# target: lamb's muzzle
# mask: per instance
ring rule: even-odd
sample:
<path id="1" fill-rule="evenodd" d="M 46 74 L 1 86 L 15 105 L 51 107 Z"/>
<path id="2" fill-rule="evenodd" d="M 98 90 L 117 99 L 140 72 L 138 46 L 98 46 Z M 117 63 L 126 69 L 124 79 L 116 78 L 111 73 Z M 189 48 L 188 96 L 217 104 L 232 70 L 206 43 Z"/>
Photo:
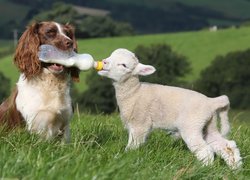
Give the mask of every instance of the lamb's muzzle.
<path id="1" fill-rule="evenodd" d="M 141 64 L 134 54 L 128 50 L 124 49 L 117 49 L 107 58 L 103 60 L 104 65 L 103 70 L 98 72 L 99 75 L 108 77 L 114 80 L 113 84 L 115 88 L 117 102 L 121 114 L 121 118 L 128 130 L 129 138 L 126 149 L 133 149 L 139 147 L 139 145 L 145 142 L 147 136 L 152 129 L 157 128 L 166 129 L 174 132 L 184 140 L 188 147 L 204 165 L 208 165 L 212 163 L 214 159 L 214 153 L 222 157 L 231 168 L 235 169 L 240 167 L 242 163 L 239 151 L 234 141 L 230 141 L 224 137 L 229 132 L 228 112 L 230 103 L 226 95 L 214 98 L 210 98 L 200 93 L 191 90 L 175 87 L 140 82 L 137 75 L 150 75 L 156 70 L 153 66 Z M 217 123 L 217 116 L 220 116 L 221 128 L 222 133 L 218 130 Z"/>

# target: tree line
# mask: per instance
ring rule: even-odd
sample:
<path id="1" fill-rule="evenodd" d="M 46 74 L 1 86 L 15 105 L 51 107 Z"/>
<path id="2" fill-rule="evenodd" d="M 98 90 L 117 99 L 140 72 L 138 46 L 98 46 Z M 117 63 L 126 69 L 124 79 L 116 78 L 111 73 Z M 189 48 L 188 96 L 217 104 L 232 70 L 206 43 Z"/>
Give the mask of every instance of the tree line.
<path id="1" fill-rule="evenodd" d="M 129 29 L 133 28 L 133 32 L 138 33 L 154 33 L 171 32 L 193 30 L 198 30 L 210 26 L 209 19 L 218 19 L 219 21 L 232 22 L 237 25 L 247 20 L 245 19 L 237 19 L 227 16 L 223 13 L 218 12 L 207 8 L 202 7 L 188 6 L 179 2 L 165 2 L 163 6 L 167 8 L 149 7 L 141 5 L 114 2 L 106 0 L 99 1 L 87 0 L 83 1 L 77 0 L 35 0 L 37 1 L 29 0 L 9 0 L 13 2 L 24 5 L 28 5 L 30 9 L 25 18 L 20 22 L 13 19 L 1 26 L 5 27 L 0 35 L 0 38 L 11 38 L 13 34 L 7 30 L 16 28 L 21 32 L 23 31 L 27 23 L 34 19 L 35 16 L 44 17 L 48 11 L 52 13 L 51 11 L 57 11 L 62 7 L 55 7 L 59 4 L 70 4 L 94 8 L 103 9 L 110 11 L 108 18 L 113 20 L 115 22 L 121 22 L 124 27 L 117 30 L 116 31 L 121 30 L 128 27 Z M 87 16 L 79 15 L 75 10 L 73 14 L 67 14 L 67 10 L 62 14 L 58 14 L 57 18 L 68 20 L 70 19 L 76 23 L 79 28 L 81 24 L 80 21 L 84 21 Z M 78 38 L 86 37 L 86 33 L 90 31 L 83 29 L 87 27 L 82 26 L 82 32 L 78 34 Z M 51 19 L 51 16 L 48 16 L 44 19 Z M 117 35 L 117 31 L 111 35 L 113 35 L 113 34 Z M 78 18 L 78 22 L 74 20 Z"/>

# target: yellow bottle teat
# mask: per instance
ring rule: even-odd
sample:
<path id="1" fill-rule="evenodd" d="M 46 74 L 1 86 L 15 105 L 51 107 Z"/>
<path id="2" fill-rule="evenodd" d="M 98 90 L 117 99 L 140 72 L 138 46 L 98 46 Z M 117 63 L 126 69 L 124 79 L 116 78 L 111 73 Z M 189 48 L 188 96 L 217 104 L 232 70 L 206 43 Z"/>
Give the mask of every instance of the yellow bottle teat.
<path id="1" fill-rule="evenodd" d="M 98 71 L 102 70 L 103 68 L 103 62 L 102 61 L 98 61 L 97 60 L 95 69 Z"/>

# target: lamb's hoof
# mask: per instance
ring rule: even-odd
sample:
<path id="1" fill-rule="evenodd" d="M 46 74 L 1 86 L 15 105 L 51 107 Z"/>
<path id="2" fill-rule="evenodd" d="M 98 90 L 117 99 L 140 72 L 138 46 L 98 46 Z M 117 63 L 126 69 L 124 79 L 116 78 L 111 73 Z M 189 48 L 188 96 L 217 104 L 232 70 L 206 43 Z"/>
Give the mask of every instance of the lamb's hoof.
<path id="1" fill-rule="evenodd" d="M 125 149 L 125 152 L 132 150 L 138 149 L 139 147 L 139 145 L 127 145 Z"/>
<path id="2" fill-rule="evenodd" d="M 197 151 L 196 154 L 197 158 L 204 164 L 202 165 L 209 166 L 207 165 L 212 165 L 214 160 L 214 154 L 211 148 L 209 147 L 205 147 L 207 148 L 202 148 L 202 149 Z"/>
<path id="3" fill-rule="evenodd" d="M 226 157 L 224 158 L 229 167 L 234 170 L 238 169 L 242 166 L 243 162 L 242 164 L 242 159 L 240 155 L 239 149 L 237 147 L 235 142 L 233 141 L 229 141 L 225 149 L 223 150 L 227 153 L 223 155 Z"/>

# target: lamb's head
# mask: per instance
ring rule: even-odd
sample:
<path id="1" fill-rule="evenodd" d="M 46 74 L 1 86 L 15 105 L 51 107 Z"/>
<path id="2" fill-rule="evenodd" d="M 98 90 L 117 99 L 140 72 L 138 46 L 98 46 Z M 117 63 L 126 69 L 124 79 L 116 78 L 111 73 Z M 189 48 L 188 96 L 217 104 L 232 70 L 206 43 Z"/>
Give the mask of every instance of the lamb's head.
<path id="1" fill-rule="evenodd" d="M 141 63 L 139 63 L 139 61 L 135 55 L 135 54 L 130 51 L 129 50 L 120 48 L 112 52 L 112 54 L 107 58 L 103 60 L 103 64 L 104 64 L 103 70 L 99 71 L 98 74 L 102 76 L 105 76 L 117 82 L 122 82 L 126 81 L 129 77 L 133 76 L 142 75 L 144 76 L 149 75 L 155 72 L 155 68 L 154 67 L 149 65 L 145 65 Z"/>

